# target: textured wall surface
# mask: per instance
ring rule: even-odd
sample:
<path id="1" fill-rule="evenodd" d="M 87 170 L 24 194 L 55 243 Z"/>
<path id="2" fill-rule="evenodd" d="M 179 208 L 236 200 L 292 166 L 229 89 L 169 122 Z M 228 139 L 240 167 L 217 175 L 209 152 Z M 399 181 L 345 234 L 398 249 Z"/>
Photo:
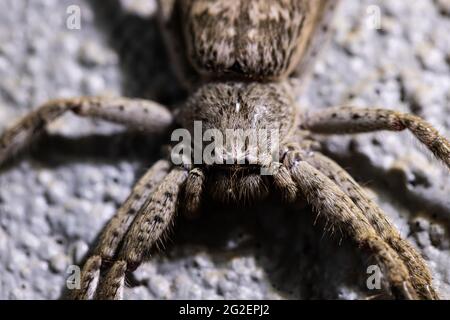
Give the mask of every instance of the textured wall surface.
<path id="1" fill-rule="evenodd" d="M 68 114 L 49 127 L 49 134 L 11 165 L 0 171 L 0 299 L 58 299 L 64 290 L 67 266 L 79 263 L 105 223 L 126 197 L 134 182 L 159 156 L 156 142 L 149 137 L 126 132 L 121 127 L 99 121 L 80 119 Z M 224 209 L 210 206 L 198 221 L 179 220 L 163 253 L 156 254 L 135 272 L 126 291 L 126 298 L 151 299 L 209 299 L 360 298 L 376 294 L 365 289 L 367 258 L 344 239 L 340 245 L 333 237 L 323 234 L 323 226 L 313 227 L 314 217 L 308 208 L 286 208 L 271 202 L 252 209 Z M 110 94 L 146 97 L 169 103 L 179 96 L 154 19 L 155 2 L 151 1 L 101 1 L 106 7 L 94 6 L 83 0 L 2 0 L 0 4 L 0 132 L 24 114 L 51 98 L 95 94 Z M 298 97 L 301 107 L 315 109 L 344 104 L 363 106 L 380 106 L 413 113 L 425 118 L 450 138 L 450 2 L 446 0 L 355 1 L 343 0 L 337 15 L 333 39 L 315 66 L 314 76 Z M 334 137 L 325 139 L 326 151 L 363 183 L 391 218 L 404 236 L 415 245 L 426 258 L 433 273 L 435 284 L 443 297 L 450 298 L 450 174 L 407 133 L 383 133 Z M 81 7 L 81 30 L 71 30 L 66 27 L 67 9 L 71 4 Z M 370 28 L 369 4 L 381 9 L 381 29 Z"/>

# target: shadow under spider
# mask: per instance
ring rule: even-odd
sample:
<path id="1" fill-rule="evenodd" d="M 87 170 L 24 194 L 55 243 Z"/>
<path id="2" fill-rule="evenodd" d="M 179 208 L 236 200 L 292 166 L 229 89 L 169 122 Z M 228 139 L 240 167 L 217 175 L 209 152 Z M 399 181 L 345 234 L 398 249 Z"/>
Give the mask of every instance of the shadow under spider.
<path id="1" fill-rule="evenodd" d="M 144 17 L 126 11 L 121 5 L 119 0 L 97 1 L 88 1 L 94 12 L 96 25 L 105 34 L 110 45 L 117 53 L 119 57 L 119 62 L 124 78 L 123 88 L 126 96 L 151 99 L 169 106 L 183 99 L 186 93 L 178 85 L 169 60 L 158 25 L 156 16 Z"/>
<path id="2" fill-rule="evenodd" d="M 341 295 L 343 286 L 359 293 L 364 290 L 365 280 L 364 276 L 368 260 L 346 241 L 339 243 L 339 239 L 330 240 L 330 234 L 324 231 L 323 223 L 314 226 L 315 215 L 309 207 L 304 208 L 297 205 L 285 205 L 274 197 L 248 208 L 232 205 L 224 206 L 211 201 L 205 201 L 204 212 L 198 220 L 188 220 L 180 216 L 171 237 L 172 242 L 166 254 L 170 259 L 184 259 L 193 263 L 192 255 L 198 252 L 206 252 L 216 268 L 228 268 L 233 257 L 254 257 L 257 267 L 261 267 L 268 282 L 282 297 L 289 299 L 338 299 Z M 177 250 L 183 246 L 186 250 Z"/>

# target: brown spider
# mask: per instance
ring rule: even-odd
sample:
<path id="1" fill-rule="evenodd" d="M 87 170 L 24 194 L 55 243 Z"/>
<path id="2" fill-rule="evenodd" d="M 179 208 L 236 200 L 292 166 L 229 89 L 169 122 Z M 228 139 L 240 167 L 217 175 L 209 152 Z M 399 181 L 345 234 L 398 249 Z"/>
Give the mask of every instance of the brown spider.
<path id="1" fill-rule="evenodd" d="M 252 164 L 238 164 L 235 157 L 233 165 L 193 164 L 176 165 L 168 160 L 158 160 L 137 183 L 129 197 L 105 228 L 94 251 L 82 269 L 80 288 L 73 291 L 72 296 L 77 299 L 116 299 L 122 297 L 126 273 L 134 270 L 142 263 L 150 249 L 165 233 L 174 220 L 179 203 L 183 202 L 183 212 L 192 216 L 199 212 L 203 194 L 208 193 L 216 200 L 240 202 L 261 200 L 267 196 L 267 191 L 277 190 L 283 198 L 292 201 L 304 199 L 331 224 L 349 238 L 361 249 L 374 256 L 385 277 L 387 291 L 396 298 L 413 299 L 438 299 L 438 294 L 432 286 L 432 277 L 423 259 L 410 244 L 400 237 L 399 233 L 381 210 L 347 172 L 330 159 L 313 149 L 316 144 L 310 135 L 314 133 L 355 133 L 382 130 L 400 131 L 408 129 L 450 168 L 450 143 L 425 121 L 413 115 L 373 108 L 333 107 L 322 112 L 302 113 L 296 108 L 287 79 L 294 71 L 303 76 L 320 44 L 337 1 L 331 0 L 262 0 L 258 1 L 236 0 L 173 0 L 159 2 L 159 15 L 180 80 L 191 92 L 187 102 L 173 114 L 163 106 L 151 101 L 123 98 L 87 97 L 50 101 L 25 117 L 0 137 L 0 164 L 25 147 L 49 123 L 69 110 L 82 117 L 97 117 L 154 133 L 166 132 L 175 128 L 184 128 L 192 133 L 194 121 L 202 121 L 203 128 L 213 128 L 219 131 L 247 129 L 279 129 L 279 162 L 263 156 Z M 270 168 L 273 175 L 261 176 L 260 168 Z"/>

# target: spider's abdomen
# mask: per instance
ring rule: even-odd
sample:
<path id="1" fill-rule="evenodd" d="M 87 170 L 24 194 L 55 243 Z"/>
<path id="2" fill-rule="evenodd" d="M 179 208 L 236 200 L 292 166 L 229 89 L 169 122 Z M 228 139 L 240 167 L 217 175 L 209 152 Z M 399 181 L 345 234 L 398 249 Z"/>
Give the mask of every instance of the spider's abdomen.
<path id="1" fill-rule="evenodd" d="M 184 34 L 184 40 L 188 58 L 196 70 L 202 74 L 215 77 L 226 74 L 248 78 L 268 80 L 280 79 L 288 75 L 296 65 L 306 59 L 307 53 L 312 46 L 311 42 L 315 39 L 315 30 L 319 28 L 330 3 L 336 0 L 261 0 L 257 1 L 239 0 L 188 0 L 179 2 Z"/>

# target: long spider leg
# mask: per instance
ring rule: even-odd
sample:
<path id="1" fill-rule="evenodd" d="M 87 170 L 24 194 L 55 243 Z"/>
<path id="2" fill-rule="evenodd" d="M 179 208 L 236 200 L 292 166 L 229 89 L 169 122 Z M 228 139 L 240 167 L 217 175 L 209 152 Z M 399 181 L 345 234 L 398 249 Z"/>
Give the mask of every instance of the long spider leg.
<path id="1" fill-rule="evenodd" d="M 173 118 L 170 112 L 164 107 L 154 102 L 146 100 L 124 98 L 90 97 L 81 97 L 77 98 L 54 100 L 48 102 L 27 115 L 21 119 L 14 125 L 3 133 L 0 137 L 0 165 L 30 144 L 32 140 L 45 130 L 47 124 L 53 121 L 70 110 L 80 116 L 101 118 L 109 121 L 123 124 L 132 128 L 141 129 L 156 133 L 165 131 L 173 123 Z"/>
<path id="2" fill-rule="evenodd" d="M 137 213 L 149 198 L 152 193 L 167 173 L 170 166 L 169 162 L 165 160 L 158 160 L 138 181 L 127 199 L 103 230 L 98 242 L 91 255 L 84 265 L 81 274 L 80 289 L 75 289 L 70 296 L 74 299 L 84 300 L 93 298 L 99 280 L 101 267 L 107 262 L 112 260 L 117 253 L 117 249 L 135 217 Z"/>
<path id="3" fill-rule="evenodd" d="M 333 107 L 320 111 L 305 115 L 301 123 L 301 127 L 315 133 L 333 134 L 346 133 L 355 133 L 368 132 L 382 130 L 400 131 L 407 129 L 413 133 L 417 139 L 421 141 L 437 158 L 442 160 L 450 169 L 450 142 L 443 136 L 430 124 L 421 118 L 414 115 L 390 110 L 365 108 L 347 107 Z"/>
<path id="4" fill-rule="evenodd" d="M 184 169 L 174 168 L 169 173 L 158 186 L 146 204 L 139 212 L 125 236 L 123 243 L 115 261 L 112 266 L 103 279 L 100 280 L 96 295 L 95 297 L 99 299 L 122 299 L 126 272 L 134 270 L 140 265 L 151 248 L 159 240 L 160 240 L 169 227 L 173 224 L 176 211 L 179 194 L 182 186 L 186 181 L 188 174 Z"/>
<path id="5" fill-rule="evenodd" d="M 290 151 L 286 156 L 284 161 L 286 166 L 290 171 L 301 192 L 306 196 L 308 203 L 312 205 L 316 212 L 321 213 L 327 218 L 328 222 L 337 227 L 341 230 L 357 244 L 361 248 L 374 256 L 379 266 L 384 273 L 393 295 L 398 298 L 403 299 L 416 299 L 418 298 L 413 287 L 410 282 L 410 278 L 408 270 L 404 263 L 398 255 L 378 234 L 361 211 L 341 189 L 332 181 L 322 173 L 303 160 L 300 152 Z"/>
<path id="6" fill-rule="evenodd" d="M 408 268 L 411 282 L 421 298 L 426 299 L 438 299 L 439 297 L 432 285 L 432 277 L 426 263 L 418 252 L 406 241 L 402 238 L 396 228 L 389 220 L 386 215 L 382 210 L 370 197 L 358 183 L 341 167 L 331 159 L 317 152 L 314 152 L 305 157 L 305 161 L 330 178 L 347 195 L 366 217 L 372 226 L 380 236 L 384 240 L 398 253 Z"/>

